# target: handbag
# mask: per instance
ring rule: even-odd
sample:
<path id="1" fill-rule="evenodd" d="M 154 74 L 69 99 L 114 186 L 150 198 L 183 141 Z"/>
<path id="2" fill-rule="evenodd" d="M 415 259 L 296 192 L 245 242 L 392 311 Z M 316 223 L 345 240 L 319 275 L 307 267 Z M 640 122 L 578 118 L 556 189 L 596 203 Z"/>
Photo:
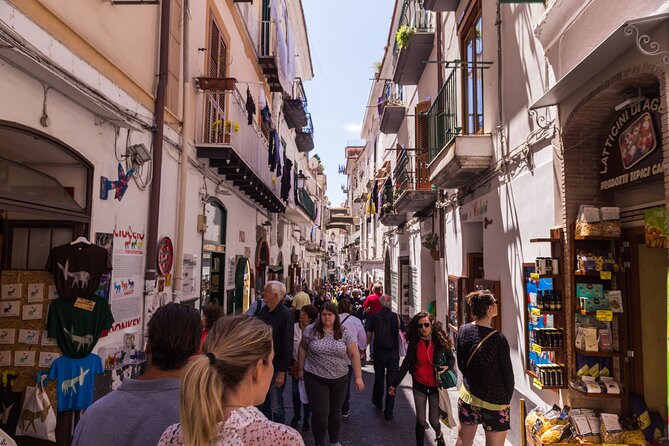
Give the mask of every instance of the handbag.
<path id="1" fill-rule="evenodd" d="M 449 369 L 439 375 L 440 381 L 440 388 L 445 389 L 452 388 L 457 385 L 457 376 L 455 372 L 449 368 Z"/>
<path id="2" fill-rule="evenodd" d="M 18 425 L 15 432 L 17 436 L 23 435 L 54 442 L 56 441 L 55 431 L 56 425 L 56 416 L 50 401 L 41 381 L 39 381 L 36 387 L 30 386 L 26 387 L 25 394 Z"/>
<path id="3" fill-rule="evenodd" d="M 398 322 L 398 344 L 399 356 L 402 357 L 406 356 L 407 352 L 408 344 L 405 335 L 400 328 L 401 326 L 400 320 L 398 314 L 396 314 Z"/>
<path id="4" fill-rule="evenodd" d="M 439 415 L 439 419 L 447 428 L 451 429 L 455 428 L 457 424 L 454 417 L 451 404 L 450 397 L 447 390 L 442 388 L 438 390 L 439 397 L 438 408 Z"/>

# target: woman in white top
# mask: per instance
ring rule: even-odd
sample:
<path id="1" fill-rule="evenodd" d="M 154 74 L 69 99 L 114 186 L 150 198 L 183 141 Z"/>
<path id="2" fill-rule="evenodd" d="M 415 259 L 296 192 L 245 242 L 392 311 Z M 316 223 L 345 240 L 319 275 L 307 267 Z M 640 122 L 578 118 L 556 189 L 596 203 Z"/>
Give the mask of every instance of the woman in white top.
<path id="1" fill-rule="evenodd" d="M 358 349 L 359 349 L 361 362 L 364 356 L 367 345 L 367 337 L 365 329 L 359 318 L 352 314 L 352 303 L 348 298 L 344 298 L 339 301 L 338 310 L 342 326 L 353 334 L 356 340 Z M 350 409 L 350 396 L 351 378 L 353 370 L 350 359 L 347 358 L 348 362 L 348 381 L 346 395 L 341 411 L 343 418 L 348 418 Z"/>
<path id="2" fill-rule="evenodd" d="M 290 371 L 292 379 L 292 396 L 294 415 L 290 424 L 292 428 L 297 428 L 301 417 L 301 407 L 304 407 L 304 419 L 302 429 L 305 433 L 310 430 L 310 418 L 311 412 L 308 404 L 302 404 L 299 391 L 299 379 L 297 375 L 297 362 L 299 347 L 303 332 L 307 326 L 313 323 L 318 316 L 318 310 L 313 304 L 307 304 L 302 307 L 299 313 L 299 322 L 294 324 L 293 361 Z"/>
<path id="3" fill-rule="evenodd" d="M 208 335 L 203 346 L 203 353 L 191 361 L 182 383 L 180 402 L 180 422 L 167 428 L 157 446 L 262 446 L 266 445 L 283 446 L 305 445 L 300 434 L 290 427 L 270 421 L 255 407 L 265 400 L 274 371 L 271 327 L 258 319 L 245 316 L 219 318 Z"/>

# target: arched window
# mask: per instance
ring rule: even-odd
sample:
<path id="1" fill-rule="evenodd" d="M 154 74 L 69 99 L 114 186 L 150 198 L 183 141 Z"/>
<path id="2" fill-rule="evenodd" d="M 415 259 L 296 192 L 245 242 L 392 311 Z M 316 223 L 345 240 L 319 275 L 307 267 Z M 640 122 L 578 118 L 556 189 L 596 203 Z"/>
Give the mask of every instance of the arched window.
<path id="1" fill-rule="evenodd" d="M 205 204 L 206 228 L 204 235 L 205 243 L 221 245 L 225 245 L 226 241 L 227 210 L 217 201 L 210 201 Z"/>

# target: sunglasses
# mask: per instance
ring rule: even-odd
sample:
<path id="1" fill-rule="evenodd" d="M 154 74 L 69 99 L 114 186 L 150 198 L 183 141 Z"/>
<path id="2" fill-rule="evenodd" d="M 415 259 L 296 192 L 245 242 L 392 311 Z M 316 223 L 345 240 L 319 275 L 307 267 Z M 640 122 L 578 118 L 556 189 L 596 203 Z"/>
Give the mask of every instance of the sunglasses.
<path id="1" fill-rule="evenodd" d="M 429 328 L 431 325 L 431 323 L 418 323 L 418 327 L 421 328 Z"/>

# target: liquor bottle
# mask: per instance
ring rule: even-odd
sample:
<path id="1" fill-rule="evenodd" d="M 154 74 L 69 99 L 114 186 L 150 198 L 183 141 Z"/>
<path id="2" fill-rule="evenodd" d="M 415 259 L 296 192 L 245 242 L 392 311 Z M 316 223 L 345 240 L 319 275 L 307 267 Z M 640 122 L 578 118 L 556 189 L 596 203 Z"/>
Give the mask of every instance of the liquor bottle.
<path id="1" fill-rule="evenodd" d="M 538 309 L 543 310 L 544 308 L 544 303 L 543 292 L 540 290 L 537 291 L 536 304 Z"/>
<path id="2" fill-rule="evenodd" d="M 562 309 L 562 300 L 559 292 L 558 291 L 554 291 L 555 296 L 556 310 L 557 311 L 561 311 Z"/>
<path id="3" fill-rule="evenodd" d="M 549 304 L 551 312 L 556 310 L 556 298 L 555 294 L 553 290 L 552 289 L 549 293 Z"/>

